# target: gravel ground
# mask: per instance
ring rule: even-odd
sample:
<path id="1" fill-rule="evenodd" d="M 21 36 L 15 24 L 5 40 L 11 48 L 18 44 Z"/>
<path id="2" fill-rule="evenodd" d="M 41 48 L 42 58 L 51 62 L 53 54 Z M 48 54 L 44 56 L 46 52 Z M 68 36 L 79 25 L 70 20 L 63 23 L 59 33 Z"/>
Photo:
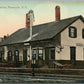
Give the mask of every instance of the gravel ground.
<path id="1" fill-rule="evenodd" d="M 49 81 L 54 82 L 58 82 L 61 83 L 59 82 L 68 83 L 84 83 L 84 76 L 70 75 L 61 75 L 47 74 L 35 74 L 35 76 L 31 76 L 33 75 L 30 73 L 23 73 L 9 72 L 0 72 L 0 82 L 13 82 L 11 81 L 18 82 L 29 82 L 36 81 L 34 82 L 39 81 L 44 82 L 42 81 L 51 82 Z"/>

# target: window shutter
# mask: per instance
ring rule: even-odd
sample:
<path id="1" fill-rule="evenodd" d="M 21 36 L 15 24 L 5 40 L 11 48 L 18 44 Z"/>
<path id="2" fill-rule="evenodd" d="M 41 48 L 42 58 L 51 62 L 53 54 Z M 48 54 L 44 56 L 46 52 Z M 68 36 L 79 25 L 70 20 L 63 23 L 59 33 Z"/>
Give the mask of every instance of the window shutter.
<path id="1" fill-rule="evenodd" d="M 71 37 L 71 28 L 69 28 L 69 37 Z"/>
<path id="2" fill-rule="evenodd" d="M 84 29 L 82 29 L 82 38 L 84 38 Z"/>
<path id="3" fill-rule="evenodd" d="M 78 29 L 74 28 L 74 38 L 78 37 L 77 36 L 77 30 Z"/>

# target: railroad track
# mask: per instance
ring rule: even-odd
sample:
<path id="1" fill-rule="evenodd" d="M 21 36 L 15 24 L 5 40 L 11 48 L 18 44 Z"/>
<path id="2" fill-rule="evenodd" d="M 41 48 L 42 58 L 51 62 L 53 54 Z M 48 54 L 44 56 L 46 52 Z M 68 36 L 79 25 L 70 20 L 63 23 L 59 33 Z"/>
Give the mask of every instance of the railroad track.
<path id="1" fill-rule="evenodd" d="M 66 82 L 70 82 L 79 83 L 77 82 L 81 83 L 84 83 L 84 76 L 70 75 L 63 75 L 49 74 L 41 74 L 35 73 L 35 77 L 34 75 L 33 77 L 31 73 L 24 73 L 10 72 L 0 72 L 0 81 L 17 81 L 15 82 L 19 81 L 23 81 L 21 82 L 26 81 L 55 81 Z"/>

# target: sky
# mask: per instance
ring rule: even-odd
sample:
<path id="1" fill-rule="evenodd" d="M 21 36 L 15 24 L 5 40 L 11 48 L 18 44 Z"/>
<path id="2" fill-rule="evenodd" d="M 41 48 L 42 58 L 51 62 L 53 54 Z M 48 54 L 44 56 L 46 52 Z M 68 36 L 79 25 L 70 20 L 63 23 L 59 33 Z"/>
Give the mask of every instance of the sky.
<path id="1" fill-rule="evenodd" d="M 49 1 L 48 0 L 46 1 L 26 1 L 28 0 L 22 1 L 12 1 L 14 0 L 10 1 L 4 0 L 2 1 L 0 0 L 0 37 L 3 37 L 5 35 L 9 34 L 9 35 L 13 33 L 18 30 L 18 29 L 23 28 L 25 27 L 25 23 L 26 13 L 30 10 L 32 9 L 34 12 L 35 20 L 34 25 L 42 24 L 45 23 L 53 21 L 55 21 L 55 8 L 58 4 L 60 7 L 61 15 L 61 19 L 63 19 L 76 16 L 79 15 L 80 15 L 84 16 L 84 1 L 80 0 L 82 1 L 75 1 L 77 0 L 72 1 L 68 1 L 64 0 L 66 1 L 61 0 L 60 2 L 60 0 L 54 1 L 56 0 L 51 1 L 53 0 Z"/>

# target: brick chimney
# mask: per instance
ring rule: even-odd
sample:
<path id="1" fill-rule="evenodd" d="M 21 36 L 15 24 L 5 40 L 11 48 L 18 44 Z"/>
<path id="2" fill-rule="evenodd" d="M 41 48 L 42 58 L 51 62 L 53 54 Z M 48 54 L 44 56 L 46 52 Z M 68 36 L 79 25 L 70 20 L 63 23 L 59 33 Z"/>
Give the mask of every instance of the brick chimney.
<path id="1" fill-rule="evenodd" d="M 26 28 L 30 27 L 30 19 L 28 17 L 29 13 L 26 13 Z"/>
<path id="2" fill-rule="evenodd" d="M 55 9 L 55 21 L 59 21 L 60 19 L 60 6 L 56 6 Z"/>

